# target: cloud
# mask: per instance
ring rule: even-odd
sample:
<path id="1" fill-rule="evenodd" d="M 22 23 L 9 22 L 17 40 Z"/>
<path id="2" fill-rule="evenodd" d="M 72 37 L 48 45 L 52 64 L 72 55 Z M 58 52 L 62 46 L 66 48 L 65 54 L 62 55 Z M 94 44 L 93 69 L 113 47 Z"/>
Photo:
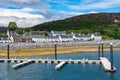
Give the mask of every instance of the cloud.
<path id="1" fill-rule="evenodd" d="M 0 25 L 6 26 L 6 28 L 8 24 L 11 20 L 11 23 L 13 21 L 14 22 L 15 21 L 17 23 L 18 27 L 29 27 L 37 24 L 41 22 L 41 19 L 29 19 L 25 18 L 11 17 L 0 17 L 1 18 Z"/>
<path id="2" fill-rule="evenodd" d="M 45 2 L 45 0 L 0 0 L 0 5 L 3 6 L 5 7 L 3 8 L 10 8 L 8 7 L 19 8 L 24 8 L 26 7 L 29 8 L 27 7 L 35 9 L 36 11 L 36 9 L 42 12 L 44 12 L 48 11 L 50 6 L 49 6 L 48 2 Z"/>
<path id="3" fill-rule="evenodd" d="M 101 9 L 113 8 L 118 6 L 119 8 L 120 0 L 88 0 L 0 0 L 0 25 L 7 26 L 10 21 L 16 21 L 19 27 L 28 27 L 39 24 L 44 22 L 48 22 L 48 21 L 64 19 L 70 17 L 83 14 L 90 13 L 97 13 L 96 10 Z"/>
<path id="4" fill-rule="evenodd" d="M 39 0 L 12 0 L 13 2 L 20 3 L 26 3 L 37 2 Z"/>
<path id="5" fill-rule="evenodd" d="M 16 10 L 10 9 L 0 9 L 0 13 L 1 11 L 0 16 L 10 17 L 8 16 L 14 16 L 20 18 L 26 18 L 30 19 L 35 18 L 45 18 L 41 15 L 33 14 L 26 13 L 31 11 L 33 10 L 29 8 L 25 8 L 25 9 Z"/>
<path id="6" fill-rule="evenodd" d="M 1 18 L 0 22 L 0 26 L 7 26 L 10 21 L 15 21 L 18 25 L 20 27 L 27 27 L 32 26 L 37 24 L 42 23 L 46 21 L 48 21 L 48 19 L 45 19 L 44 14 L 46 14 L 49 10 L 49 4 L 47 3 L 43 0 L 0 0 L 0 20 Z"/>
<path id="7" fill-rule="evenodd" d="M 5 9 L 1 8 L 0 11 L 0 13 L 1 11 L 0 16 L 1 21 L 0 19 L 0 25 L 5 26 L 7 26 L 9 22 L 13 21 L 17 23 L 19 27 L 28 27 L 36 25 L 41 23 L 50 21 L 55 20 L 63 19 L 76 15 L 84 14 L 83 13 L 71 12 L 67 13 L 69 12 L 62 11 L 58 11 L 53 13 L 54 12 L 49 12 L 49 11 L 45 13 L 41 13 L 41 12 L 36 14 L 32 14 L 30 13 L 34 11 L 35 10 L 30 8 L 16 9 Z"/>
<path id="8" fill-rule="evenodd" d="M 39 14 L 31 14 L 30 12 L 34 11 L 32 10 L 34 9 L 28 8 L 18 9 L 20 10 L 16 9 L 15 10 L 13 9 L 2 9 L 4 8 L 0 9 L 0 17 L 1 21 L 0 19 L 0 25 L 7 26 L 9 22 L 13 21 L 17 22 L 19 27 L 21 27 L 32 26 L 42 22 L 43 19 L 44 21 L 44 16 Z"/>
<path id="9" fill-rule="evenodd" d="M 68 5 L 70 9 L 83 10 L 96 9 L 102 9 L 115 7 L 119 6 L 120 2 L 120 0 L 113 0 L 115 1 L 111 0 L 103 0 L 99 1 L 93 0 L 94 1 L 89 0 L 87 1 L 82 1 L 84 2 L 78 5 Z"/>

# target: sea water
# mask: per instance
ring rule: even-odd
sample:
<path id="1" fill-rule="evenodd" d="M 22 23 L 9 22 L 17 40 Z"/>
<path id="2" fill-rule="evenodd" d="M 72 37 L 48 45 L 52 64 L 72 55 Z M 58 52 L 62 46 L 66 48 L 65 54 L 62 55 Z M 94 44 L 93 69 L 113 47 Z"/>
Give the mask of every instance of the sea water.
<path id="1" fill-rule="evenodd" d="M 105 72 L 101 64 L 68 64 L 66 65 L 60 70 L 59 71 L 55 70 L 55 65 L 57 64 L 50 64 L 40 63 L 36 63 L 30 64 L 21 68 L 17 69 L 13 69 L 12 66 L 16 63 L 0 63 L 0 80 L 120 80 L 120 51 L 114 51 L 114 66 L 116 67 L 117 71 L 115 73 Z M 98 55 L 97 52 L 84 52 L 80 53 L 66 54 L 60 54 L 58 55 L 58 59 L 67 59 L 71 58 L 72 59 L 82 59 L 87 57 L 89 59 L 98 59 Z M 46 55 L 48 56 L 27 57 L 30 58 L 44 58 L 53 59 L 54 57 L 54 55 Z M 109 52 L 104 52 L 104 56 L 108 58 L 109 60 Z"/>

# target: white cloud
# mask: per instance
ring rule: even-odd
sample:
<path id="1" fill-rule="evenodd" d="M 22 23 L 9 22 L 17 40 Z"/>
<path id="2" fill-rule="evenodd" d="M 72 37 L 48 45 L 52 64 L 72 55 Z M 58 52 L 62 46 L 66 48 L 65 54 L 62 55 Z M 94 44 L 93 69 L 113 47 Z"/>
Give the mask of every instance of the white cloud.
<path id="1" fill-rule="evenodd" d="M 19 3 L 26 3 L 37 2 L 39 0 L 11 0 L 11 1 Z"/>
<path id="2" fill-rule="evenodd" d="M 42 20 L 40 19 L 29 19 L 21 18 L 19 19 L 15 17 L 0 17 L 1 21 L 0 20 L 0 25 L 6 26 L 7 27 L 9 22 L 11 21 L 12 22 L 16 22 L 19 28 L 20 27 L 29 27 L 35 25 L 39 23 L 41 23 Z"/>
<path id="3" fill-rule="evenodd" d="M 7 26 L 10 21 L 14 21 L 17 22 L 18 26 L 21 27 L 28 27 L 45 22 L 55 20 L 64 19 L 70 17 L 87 13 L 98 13 L 94 10 L 99 9 L 111 8 L 114 7 L 119 6 L 120 2 L 120 0 L 89 0 L 79 0 L 81 1 L 75 0 L 0 0 L 0 5 L 4 7 L 2 9 L 0 6 L 0 25 L 2 25 Z M 56 4 L 62 7 L 58 8 L 60 7 L 52 7 Z M 11 7 L 14 9 L 9 9 L 7 8 Z M 80 11 L 85 11 L 84 13 Z M 53 3 L 52 5 L 49 3 Z"/>
<path id="4" fill-rule="evenodd" d="M 87 12 L 90 13 L 99 13 L 95 11 L 89 11 L 91 12 Z"/>
<path id="5" fill-rule="evenodd" d="M 0 25 L 5 26 L 7 26 L 9 22 L 13 21 L 17 22 L 18 26 L 21 27 L 32 26 L 37 24 L 43 22 L 42 20 L 44 20 L 44 16 L 39 14 L 30 14 L 29 12 L 33 11 L 33 9 L 27 8 L 19 9 L 21 10 L 15 9 L 16 10 L 12 9 L 6 9 L 0 8 L 0 17 L 1 21 L 0 19 Z"/>
<path id="6" fill-rule="evenodd" d="M 90 9 L 101 9 L 110 8 L 114 7 L 119 6 L 120 2 L 120 0 L 113 0 L 115 1 L 111 0 L 104 0 L 98 1 L 94 0 L 93 3 L 91 0 L 87 2 L 86 1 L 82 1 L 84 2 L 78 5 L 69 5 L 68 4 L 69 8 L 79 10 L 84 10 L 87 9 L 85 10 Z"/>
<path id="7" fill-rule="evenodd" d="M 27 13 L 33 10 L 32 9 L 26 8 L 24 9 L 19 10 L 7 9 L 0 9 L 0 16 L 4 16 L 7 17 L 12 16 L 20 18 L 30 18 L 28 19 L 37 18 L 45 18 L 41 15 L 33 14 Z"/>

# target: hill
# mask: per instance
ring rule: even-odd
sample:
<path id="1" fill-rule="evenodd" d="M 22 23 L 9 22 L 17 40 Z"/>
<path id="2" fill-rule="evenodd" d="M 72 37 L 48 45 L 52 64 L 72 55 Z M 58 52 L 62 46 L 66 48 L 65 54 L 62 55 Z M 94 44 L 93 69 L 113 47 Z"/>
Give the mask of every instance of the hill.
<path id="1" fill-rule="evenodd" d="M 34 30 L 44 30 L 49 31 L 54 30 L 58 30 L 62 31 L 61 30 L 69 32 L 73 32 L 71 31 L 75 32 L 86 33 L 84 34 L 88 33 L 99 32 L 103 35 L 103 38 L 108 39 L 120 39 L 120 13 L 90 13 L 92 14 L 88 14 L 76 16 L 62 20 L 53 21 L 40 24 L 36 25 L 31 28 Z"/>
<path id="2" fill-rule="evenodd" d="M 5 27 L 0 26 L 0 36 L 6 36 L 7 28 Z"/>
<path id="3" fill-rule="evenodd" d="M 4 27 L 0 26 L 0 33 L 6 33 L 7 31 L 7 27 Z"/>

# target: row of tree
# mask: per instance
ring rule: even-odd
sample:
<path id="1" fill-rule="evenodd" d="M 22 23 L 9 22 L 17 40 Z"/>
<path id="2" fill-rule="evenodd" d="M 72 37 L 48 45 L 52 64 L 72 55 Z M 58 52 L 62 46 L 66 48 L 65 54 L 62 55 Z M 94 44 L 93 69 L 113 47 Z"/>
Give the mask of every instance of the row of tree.
<path id="1" fill-rule="evenodd" d="M 12 31 L 16 31 L 17 33 L 22 35 L 23 34 L 25 33 L 23 32 L 30 32 L 31 28 L 18 28 L 17 23 L 15 22 L 9 22 L 7 29 L 7 30 Z"/>
<path id="2" fill-rule="evenodd" d="M 24 32 L 29 32 L 33 30 L 33 31 L 40 30 L 44 30 L 48 31 L 55 30 L 62 31 L 66 31 L 67 33 L 74 32 L 82 33 L 86 34 L 90 33 L 99 32 L 102 34 L 103 39 L 120 39 L 120 24 L 113 23 L 109 24 L 103 24 L 96 20 L 92 21 L 94 20 L 90 21 L 90 20 L 86 22 L 67 21 L 59 20 L 60 21 L 55 21 L 47 23 L 46 23 L 32 27 L 33 28 L 18 28 L 17 23 L 15 22 L 9 22 L 8 29 L 8 30 L 12 31 L 16 31 L 17 33 L 22 35 Z"/>
<path id="3" fill-rule="evenodd" d="M 49 31 L 53 30 L 66 31 L 69 33 L 71 32 L 75 32 L 87 34 L 89 33 L 100 32 L 102 35 L 104 40 L 105 39 L 120 39 L 120 24 L 118 23 L 103 23 L 97 20 L 93 20 L 81 21 L 74 21 L 70 20 L 72 21 L 58 20 L 60 21 L 54 21 L 42 24 L 37 25 L 31 28 L 34 30 L 44 30 Z"/>

